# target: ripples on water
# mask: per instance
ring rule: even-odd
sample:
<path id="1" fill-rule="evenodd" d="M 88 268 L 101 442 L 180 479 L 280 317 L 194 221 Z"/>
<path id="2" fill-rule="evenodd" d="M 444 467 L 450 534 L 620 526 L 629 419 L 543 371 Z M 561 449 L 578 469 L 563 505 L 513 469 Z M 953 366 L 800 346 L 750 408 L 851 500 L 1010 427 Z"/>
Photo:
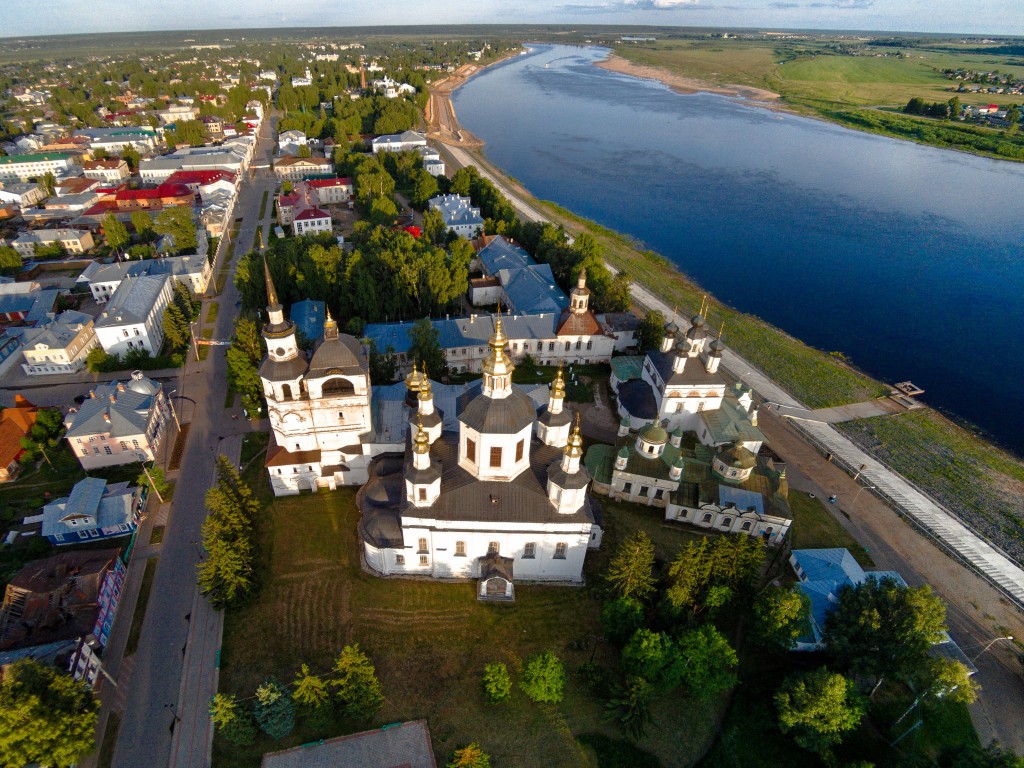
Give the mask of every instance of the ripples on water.
<path id="1" fill-rule="evenodd" d="M 463 125 L 487 142 L 487 155 L 536 194 L 640 240 L 669 258 L 721 300 L 762 317 L 817 347 L 845 352 L 861 367 L 887 382 L 910 379 L 927 389 L 926 400 L 979 424 L 1005 444 L 1024 452 L 1024 415 L 1012 403 L 1024 373 L 1024 322 L 1019 265 L 1024 249 L 1024 166 L 914 145 L 744 104 L 732 98 L 709 94 L 680 95 L 659 84 L 594 68 L 604 51 L 536 45 L 535 52 L 487 70 L 455 93 L 456 108 Z"/>

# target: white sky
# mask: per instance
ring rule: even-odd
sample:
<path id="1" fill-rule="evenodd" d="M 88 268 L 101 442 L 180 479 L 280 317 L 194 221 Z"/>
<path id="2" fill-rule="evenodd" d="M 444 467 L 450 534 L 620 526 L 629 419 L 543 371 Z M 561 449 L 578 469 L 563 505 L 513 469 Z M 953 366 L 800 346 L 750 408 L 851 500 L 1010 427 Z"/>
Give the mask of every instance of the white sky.
<path id="1" fill-rule="evenodd" d="M 62 33 L 270 27 L 336 27 L 370 25 L 490 23 L 600 24 L 629 24 L 937 32 L 1024 36 L 1024 2 L 1020 0 L 789 0 L 549 0 L 350 0 L 302 0 L 292 3 L 275 0 L 133 0 L 50 0 L 41 14 L 39 5 L 25 0 L 0 0 L 0 37 Z"/>

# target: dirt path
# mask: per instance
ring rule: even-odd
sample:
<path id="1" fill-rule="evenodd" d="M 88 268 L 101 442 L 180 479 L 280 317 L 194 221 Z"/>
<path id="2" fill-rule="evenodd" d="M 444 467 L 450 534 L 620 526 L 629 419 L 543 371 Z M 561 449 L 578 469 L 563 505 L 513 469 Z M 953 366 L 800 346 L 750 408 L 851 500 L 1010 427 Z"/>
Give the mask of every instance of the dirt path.
<path id="1" fill-rule="evenodd" d="M 761 409 L 759 424 L 773 450 L 785 460 L 791 489 L 815 493 L 820 499 L 838 493 L 839 503 L 829 508 L 835 517 L 869 552 L 878 569 L 897 570 L 913 586 L 928 584 L 948 604 L 947 617 L 951 635 L 970 658 L 976 656 L 991 639 L 1007 635 L 1024 639 L 1024 617 L 981 578 L 938 550 L 886 505 L 868 492 L 859 493 L 861 486 L 837 466 L 829 462 L 786 423 L 770 411 Z M 972 717 L 983 744 L 995 739 L 1018 754 L 1024 754 L 1024 730 L 1020 726 L 1020 712 L 1024 710 L 1024 681 L 1019 652 L 1009 642 L 998 642 L 975 661 L 979 671 L 976 678 L 985 691 L 972 708 Z"/>

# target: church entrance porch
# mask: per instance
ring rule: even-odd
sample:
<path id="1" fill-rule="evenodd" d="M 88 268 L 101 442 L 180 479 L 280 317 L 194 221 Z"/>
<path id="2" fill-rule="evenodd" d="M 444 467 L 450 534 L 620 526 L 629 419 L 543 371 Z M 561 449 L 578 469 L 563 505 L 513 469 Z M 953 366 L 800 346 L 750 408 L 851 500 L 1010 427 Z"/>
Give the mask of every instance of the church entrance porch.
<path id="1" fill-rule="evenodd" d="M 511 558 L 503 557 L 496 553 L 491 553 L 479 559 L 479 574 L 478 600 L 482 601 L 503 602 L 514 602 L 513 566 L 515 561 Z"/>

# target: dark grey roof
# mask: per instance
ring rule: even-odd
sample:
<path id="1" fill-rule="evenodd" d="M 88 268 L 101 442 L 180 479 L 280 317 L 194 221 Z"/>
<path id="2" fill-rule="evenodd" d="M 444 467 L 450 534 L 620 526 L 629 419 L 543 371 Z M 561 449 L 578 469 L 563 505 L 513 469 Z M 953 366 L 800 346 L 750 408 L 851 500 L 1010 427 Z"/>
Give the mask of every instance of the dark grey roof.
<path id="1" fill-rule="evenodd" d="M 564 426 L 571 423 L 573 418 L 573 414 L 571 410 L 567 408 L 563 408 L 559 413 L 555 414 L 548 411 L 546 406 L 541 412 L 537 420 L 541 423 L 550 428 Z"/>
<path id="2" fill-rule="evenodd" d="M 589 494 L 581 509 L 571 514 L 559 514 L 547 496 L 547 476 L 549 467 L 560 460 L 561 450 L 533 441 L 530 451 L 530 467 L 510 482 L 480 480 L 458 465 L 458 434 L 444 433 L 431 447 L 431 459 L 442 467 L 441 496 L 430 508 L 421 511 L 406 502 L 402 457 L 396 454 L 379 456 L 371 465 L 370 478 L 356 497 L 363 515 L 359 530 L 373 543 L 386 540 L 391 533 L 389 515 L 393 513 L 398 522 L 403 514 L 415 517 L 429 517 L 451 522 L 463 521 L 486 525 L 512 522 L 539 524 L 557 523 L 574 524 L 594 522 Z"/>
<path id="3" fill-rule="evenodd" d="M 442 413 L 435 407 L 432 413 L 420 415 L 417 411 L 411 414 L 410 422 L 415 425 L 419 422 L 426 428 L 430 428 L 442 423 L 443 419 Z"/>
<path id="4" fill-rule="evenodd" d="M 708 374 L 703 361 L 698 357 L 689 358 L 686 363 L 683 372 L 678 374 L 673 372 L 673 361 L 676 355 L 674 350 L 667 353 L 656 351 L 648 353 L 648 357 L 656 367 L 663 381 L 670 386 L 722 384 L 724 392 L 725 380 L 720 373 Z"/>
<path id="5" fill-rule="evenodd" d="M 548 470 L 548 479 L 554 484 L 562 489 L 575 490 L 586 487 L 591 478 L 586 468 L 581 464 L 577 472 L 571 474 L 566 472 L 562 469 L 561 462 L 556 462 L 551 465 Z"/>
<path id="6" fill-rule="evenodd" d="M 309 377 L 315 377 L 338 373 L 349 375 L 363 374 L 369 365 L 361 354 L 360 345 L 352 336 L 340 333 L 337 339 L 322 340 L 315 350 L 309 365 Z"/>
<path id="7" fill-rule="evenodd" d="M 658 404 L 651 385 L 643 379 L 634 379 L 619 384 L 618 393 L 618 400 L 630 415 L 643 419 L 652 419 L 658 417 Z"/>
<path id="8" fill-rule="evenodd" d="M 508 397 L 500 399 L 489 398 L 481 393 L 469 399 L 476 389 L 468 391 L 457 401 L 458 417 L 460 422 L 482 434 L 515 434 L 531 425 L 537 418 L 536 406 L 532 399 L 516 385 L 512 385 L 512 392 Z"/>
<path id="9" fill-rule="evenodd" d="M 292 381 L 305 375 L 307 367 L 304 358 L 300 355 L 286 361 L 274 361 L 268 356 L 261 364 L 259 372 L 261 378 L 271 381 Z"/>
<path id="10" fill-rule="evenodd" d="M 510 582 L 513 581 L 514 565 L 514 559 L 492 552 L 480 558 L 480 580 L 485 581 L 493 577 L 500 577 Z"/>
<path id="11" fill-rule="evenodd" d="M 432 461 L 429 467 L 425 469 L 419 469 L 415 468 L 411 459 L 405 461 L 404 470 L 405 478 L 415 484 L 429 484 L 441 477 L 441 467 L 440 463 L 436 461 Z"/>

